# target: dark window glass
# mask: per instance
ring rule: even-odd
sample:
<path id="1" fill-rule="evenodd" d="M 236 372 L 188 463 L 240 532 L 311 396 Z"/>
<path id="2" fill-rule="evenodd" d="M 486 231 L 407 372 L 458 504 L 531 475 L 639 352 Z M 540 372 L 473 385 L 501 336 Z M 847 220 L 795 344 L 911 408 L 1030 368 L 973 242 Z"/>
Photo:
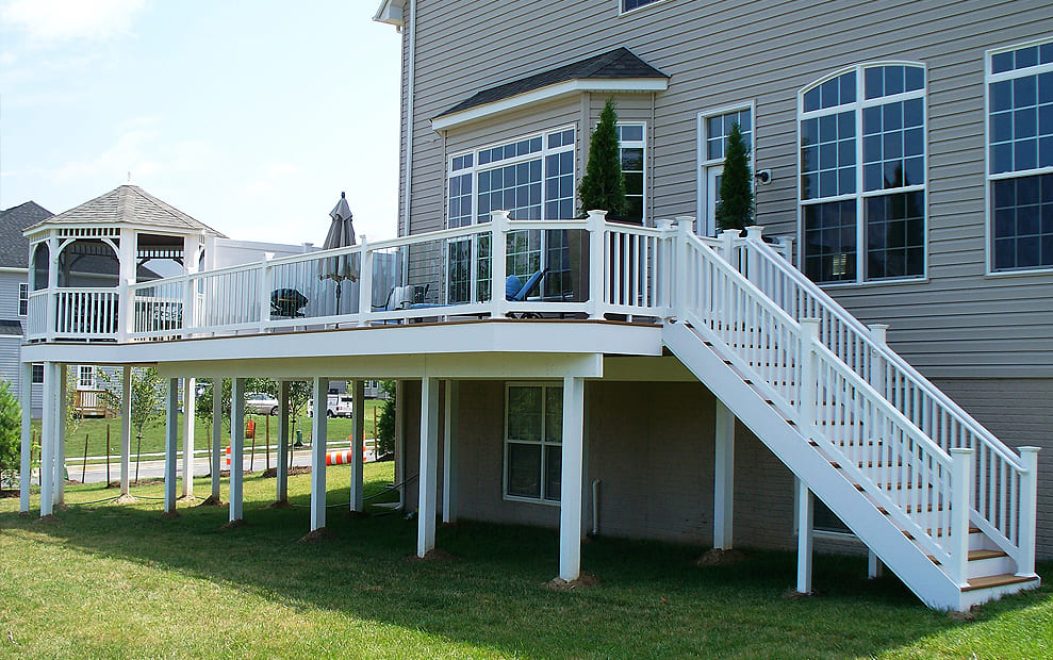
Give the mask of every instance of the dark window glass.
<path id="1" fill-rule="evenodd" d="M 824 282 L 853 281 L 856 277 L 856 225 L 855 200 L 806 205 L 803 209 L 805 236 L 804 256 L 806 273 L 813 281 Z"/>
<path id="2" fill-rule="evenodd" d="M 507 493 L 512 496 L 535 498 L 541 498 L 541 488 L 542 446 L 538 444 L 509 443 L 508 448 Z"/>
<path id="3" fill-rule="evenodd" d="M 1004 179 L 992 182 L 992 210 L 994 238 L 994 270 L 1007 270 L 1053 266 L 1053 174 Z"/>
<path id="4" fill-rule="evenodd" d="M 33 364 L 32 377 L 32 383 L 36 384 L 40 384 L 44 382 L 44 366 L 41 364 Z"/>
<path id="5" fill-rule="evenodd" d="M 814 530 L 841 533 L 851 533 L 851 531 L 830 509 L 817 498 L 813 498 L 813 526 Z"/>
<path id="6" fill-rule="evenodd" d="M 622 12 L 627 12 L 656 2 L 659 0 L 622 0 Z"/>
<path id="7" fill-rule="evenodd" d="M 924 266 L 924 225 L 925 219 L 924 192 L 919 191 L 866 198 L 865 205 L 867 244 L 867 280 L 922 276 Z"/>

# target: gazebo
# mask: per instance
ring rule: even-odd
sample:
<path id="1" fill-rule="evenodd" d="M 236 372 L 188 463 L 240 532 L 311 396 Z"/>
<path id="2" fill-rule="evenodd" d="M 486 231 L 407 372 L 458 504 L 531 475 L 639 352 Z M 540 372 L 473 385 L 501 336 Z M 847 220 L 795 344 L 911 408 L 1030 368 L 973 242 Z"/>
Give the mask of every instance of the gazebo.
<path id="1" fill-rule="evenodd" d="M 209 267 L 215 253 L 215 239 L 225 237 L 217 231 L 134 185 L 125 184 L 78 206 L 27 228 L 24 233 L 29 241 L 30 290 L 26 334 L 28 342 L 62 340 L 119 342 L 127 340 L 133 312 L 129 303 L 128 287 L 140 282 L 194 272 Z"/>

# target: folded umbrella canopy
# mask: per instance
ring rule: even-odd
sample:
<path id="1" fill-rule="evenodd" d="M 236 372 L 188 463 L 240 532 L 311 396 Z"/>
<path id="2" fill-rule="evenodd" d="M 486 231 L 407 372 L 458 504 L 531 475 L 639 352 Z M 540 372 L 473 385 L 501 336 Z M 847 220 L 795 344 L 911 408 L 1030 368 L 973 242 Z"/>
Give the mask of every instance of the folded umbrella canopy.
<path id="1" fill-rule="evenodd" d="M 339 201 L 330 213 L 331 219 L 331 224 L 323 246 L 324 250 L 354 246 L 356 242 L 352 213 L 346 200 L 346 194 L 342 191 Z M 343 254 L 339 256 L 327 258 L 323 264 L 322 279 L 331 279 L 337 283 L 336 293 L 337 313 L 340 314 L 341 284 L 344 280 L 357 281 L 358 273 L 351 254 Z"/>

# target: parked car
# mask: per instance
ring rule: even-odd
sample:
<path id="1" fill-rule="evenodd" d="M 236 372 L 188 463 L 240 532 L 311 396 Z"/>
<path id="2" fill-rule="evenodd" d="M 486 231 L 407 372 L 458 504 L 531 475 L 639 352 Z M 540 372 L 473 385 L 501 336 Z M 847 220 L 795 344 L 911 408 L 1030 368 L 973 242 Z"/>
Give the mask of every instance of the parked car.
<path id="1" fill-rule="evenodd" d="M 246 396 L 245 409 L 246 413 L 269 415 L 277 415 L 279 410 L 279 403 L 277 399 L 270 395 L 265 393 L 250 393 Z"/>
<path id="2" fill-rule="evenodd" d="M 344 417 L 351 418 L 353 415 L 353 396 L 330 393 L 327 397 L 327 408 L 326 415 L 331 418 L 336 417 Z M 308 416 L 313 417 L 313 401 L 308 400 Z"/>

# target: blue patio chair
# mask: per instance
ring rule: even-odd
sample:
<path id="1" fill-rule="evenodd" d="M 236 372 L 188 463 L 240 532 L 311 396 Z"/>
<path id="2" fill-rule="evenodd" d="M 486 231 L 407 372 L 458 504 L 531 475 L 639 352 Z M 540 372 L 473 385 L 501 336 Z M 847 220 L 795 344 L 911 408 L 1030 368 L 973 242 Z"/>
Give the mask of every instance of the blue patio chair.
<path id="1" fill-rule="evenodd" d="M 505 288 L 506 297 L 506 301 L 519 302 L 525 301 L 530 294 L 538 287 L 540 283 L 547 273 L 547 267 L 533 274 L 524 285 L 518 276 L 510 275 L 506 278 Z M 509 317 L 522 319 L 535 318 L 541 318 L 541 314 L 534 312 L 525 312 L 521 313 L 510 313 Z"/>

